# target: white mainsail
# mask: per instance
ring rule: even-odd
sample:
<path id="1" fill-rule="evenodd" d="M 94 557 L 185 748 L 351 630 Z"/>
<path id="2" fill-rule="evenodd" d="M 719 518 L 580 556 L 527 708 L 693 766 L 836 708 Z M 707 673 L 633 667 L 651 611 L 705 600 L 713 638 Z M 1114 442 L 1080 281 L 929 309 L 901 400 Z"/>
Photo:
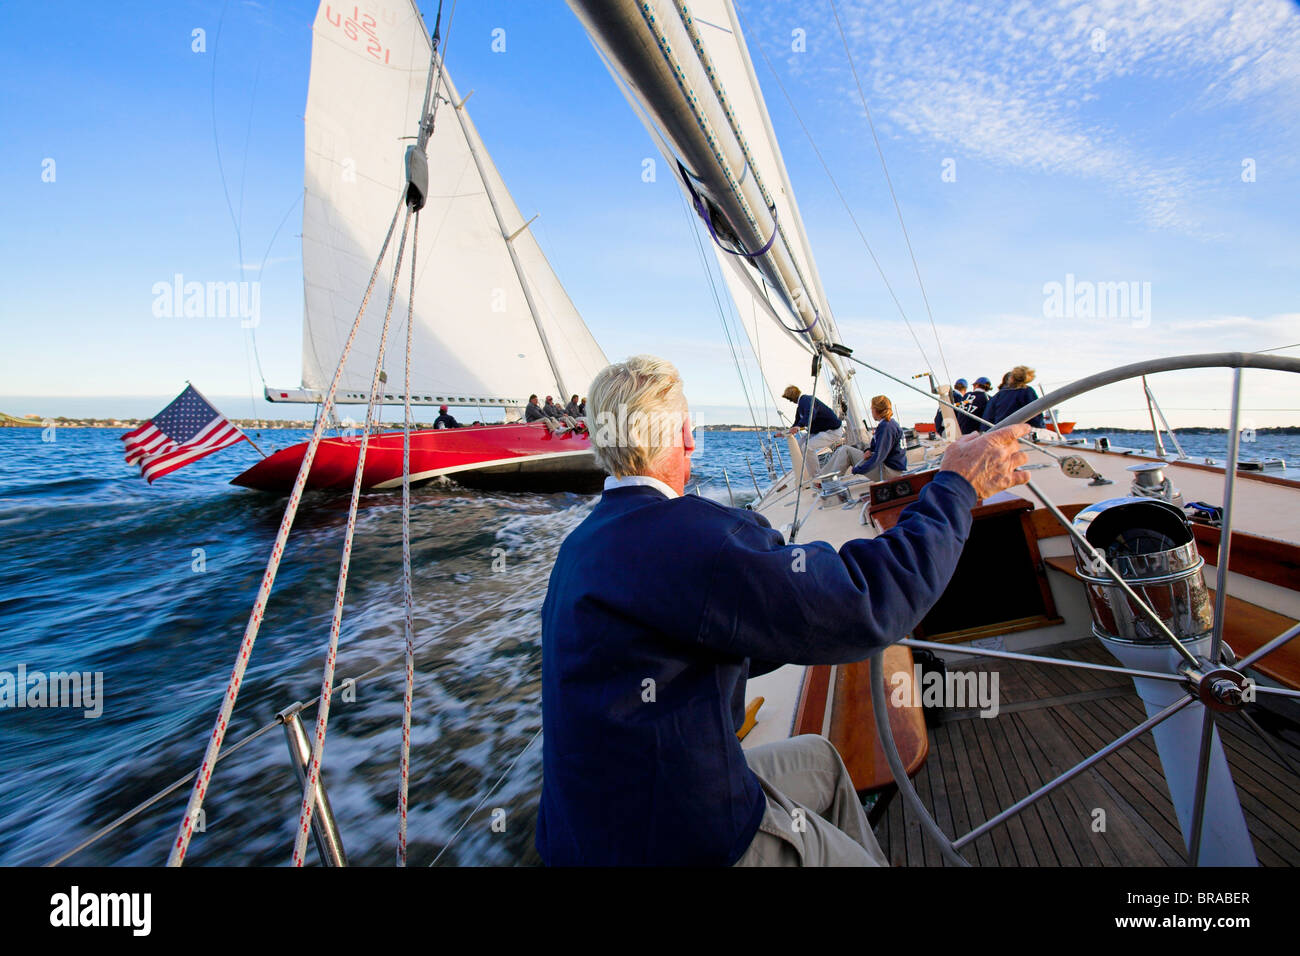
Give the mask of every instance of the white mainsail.
<path id="1" fill-rule="evenodd" d="M 420 224 L 413 337 L 412 401 L 517 406 L 530 393 L 581 394 L 607 360 L 559 282 L 492 163 L 445 68 L 435 86 L 442 98 L 428 145 L 429 186 Z M 302 364 L 303 401 L 326 389 L 360 305 L 373 264 L 405 187 L 403 152 L 418 132 L 432 46 L 423 20 L 412 0 L 367 0 L 359 3 L 321 3 L 314 23 L 311 72 L 305 120 L 306 136 L 303 259 L 305 293 Z M 340 384 L 339 401 L 365 401 L 378 351 L 379 322 L 365 322 L 358 334 Z M 407 314 L 407 278 L 402 277 L 395 302 L 393 337 L 402 342 L 406 330 L 397 323 Z M 390 264 L 377 281 L 367 313 L 381 313 L 389 291 Z M 402 396 L 390 386 L 384 400 L 401 402 Z"/>

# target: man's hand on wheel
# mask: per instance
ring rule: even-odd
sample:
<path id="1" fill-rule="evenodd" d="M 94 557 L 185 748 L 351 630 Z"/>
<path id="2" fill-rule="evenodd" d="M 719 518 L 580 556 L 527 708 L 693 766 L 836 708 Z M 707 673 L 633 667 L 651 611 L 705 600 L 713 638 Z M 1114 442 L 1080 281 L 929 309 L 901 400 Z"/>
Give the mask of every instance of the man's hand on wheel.
<path id="1" fill-rule="evenodd" d="M 1030 425 L 1020 424 L 984 433 L 972 433 L 962 436 L 945 450 L 940 469 L 953 471 L 965 478 L 972 486 L 980 500 L 1013 486 L 1027 483 L 1030 479 L 1029 473 L 1015 470 L 1028 462 L 1028 455 L 1021 450 L 1018 439 L 1030 433 Z"/>

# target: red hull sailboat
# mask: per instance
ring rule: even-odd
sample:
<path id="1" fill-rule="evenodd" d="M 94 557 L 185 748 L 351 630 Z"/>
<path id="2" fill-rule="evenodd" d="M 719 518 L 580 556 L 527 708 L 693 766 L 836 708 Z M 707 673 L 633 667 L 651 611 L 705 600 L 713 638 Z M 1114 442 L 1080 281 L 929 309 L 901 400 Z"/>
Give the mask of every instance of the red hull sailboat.
<path id="1" fill-rule="evenodd" d="M 476 419 L 487 409 L 501 409 L 506 422 L 448 429 L 411 428 L 410 469 L 413 482 L 445 475 L 472 487 L 598 491 L 602 481 L 584 428 L 520 422 L 529 392 L 556 397 L 562 407 L 584 390 L 607 361 L 530 230 L 497 171 L 413 4 L 374 2 L 357 21 L 343 21 L 323 3 L 313 26 L 312 65 L 305 116 L 304 208 L 302 242 L 304 289 L 301 387 L 265 388 L 268 402 L 316 404 L 330 420 L 341 405 L 472 409 Z M 362 447 L 359 435 L 321 439 L 307 481 L 308 488 L 351 488 Z M 381 432 L 372 423 L 361 487 L 383 489 L 402 485 L 404 429 Z M 235 478 L 235 484 L 280 493 L 289 493 L 309 447 L 306 442 L 281 450 Z M 408 273 L 396 278 L 401 265 L 375 265 L 406 245 L 405 227 L 397 240 L 394 202 L 434 224 L 420 232 L 418 218 L 406 255 Z"/>
<path id="2" fill-rule="evenodd" d="M 410 465 L 412 483 L 444 476 L 452 477 L 460 484 L 482 489 L 593 492 L 600 489 L 605 474 L 594 463 L 589 436 L 583 431 L 553 432 L 544 422 L 499 424 L 449 429 L 424 429 L 411 432 Z M 316 489 L 350 489 L 354 481 L 362 437 L 323 438 L 313 460 L 306 487 Z M 362 481 L 363 490 L 401 487 L 403 468 L 403 431 L 375 433 L 368 443 Z M 235 478 L 233 484 L 276 493 L 290 492 L 309 443 L 303 442 L 273 453 Z"/>

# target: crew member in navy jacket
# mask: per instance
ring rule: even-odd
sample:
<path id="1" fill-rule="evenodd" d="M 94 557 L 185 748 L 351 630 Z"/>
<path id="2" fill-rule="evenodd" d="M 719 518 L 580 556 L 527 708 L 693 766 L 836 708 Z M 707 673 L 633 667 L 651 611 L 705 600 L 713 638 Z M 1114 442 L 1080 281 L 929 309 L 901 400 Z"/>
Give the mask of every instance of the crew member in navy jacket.
<path id="1" fill-rule="evenodd" d="M 879 395 L 872 398 L 872 414 L 878 424 L 874 431 L 870 455 L 851 469 L 854 474 L 872 476 L 874 480 L 883 480 L 900 475 L 907 467 L 902 441 L 902 430 L 894 418 L 891 400 L 887 396 Z"/>
<path id="2" fill-rule="evenodd" d="M 842 761 L 826 739 L 811 734 L 743 751 L 735 733 L 743 719 L 746 678 L 786 663 L 823 664 L 860 660 L 905 635 L 939 597 L 957 564 L 977 499 L 1028 479 L 1014 470 L 1027 459 L 1015 446 L 1023 426 L 962 439 L 947 449 L 941 470 L 890 531 L 873 540 L 849 541 L 838 551 L 819 541 L 788 546 L 760 515 L 684 494 L 694 443 L 680 378 L 670 362 L 642 355 L 602 370 L 589 388 L 593 451 L 610 475 L 601 499 L 559 549 L 542 612 L 543 781 L 535 842 L 544 861 L 553 865 L 886 864 Z"/>
<path id="3" fill-rule="evenodd" d="M 816 454 L 844 438 L 844 428 L 840 419 L 831 408 L 811 395 L 802 395 L 797 386 L 789 385 L 783 392 L 783 398 L 796 404 L 796 413 L 790 432 L 793 436 L 801 428 L 808 428 L 808 437 L 801 439 L 805 452 Z"/>
<path id="4" fill-rule="evenodd" d="M 1039 396 L 1030 384 L 1035 378 L 1035 370 L 1023 365 L 1017 366 L 1008 373 L 1007 384 L 1002 388 L 989 400 L 984 418 L 994 425 L 1015 412 L 1037 400 Z M 1041 413 L 1028 420 L 1028 424 L 1034 427 L 1044 427 L 1044 419 Z M 981 430 L 988 431 L 991 426 L 981 425 Z"/>
<path id="5" fill-rule="evenodd" d="M 865 451 L 857 446 L 846 444 L 834 452 L 821 473 L 839 475 L 851 466 L 854 474 L 870 475 L 873 481 L 878 481 L 899 476 L 906 470 L 906 455 L 902 443 L 902 430 L 895 420 L 891 401 L 887 396 L 877 395 L 871 399 L 871 413 L 874 421 L 878 423 L 873 433 L 871 442 Z"/>
<path id="6" fill-rule="evenodd" d="M 449 414 L 448 405 L 442 404 L 439 408 L 440 413 L 435 420 L 433 427 L 436 429 L 461 427 L 455 418 Z"/>
<path id="7" fill-rule="evenodd" d="M 961 434 L 968 434 L 981 431 L 981 422 L 975 418 L 961 412 L 969 412 L 981 419 L 987 419 L 986 413 L 990 398 L 988 393 L 991 388 L 991 382 L 986 376 L 981 376 L 975 380 L 973 389 L 966 397 L 960 409 L 957 413 Z"/>

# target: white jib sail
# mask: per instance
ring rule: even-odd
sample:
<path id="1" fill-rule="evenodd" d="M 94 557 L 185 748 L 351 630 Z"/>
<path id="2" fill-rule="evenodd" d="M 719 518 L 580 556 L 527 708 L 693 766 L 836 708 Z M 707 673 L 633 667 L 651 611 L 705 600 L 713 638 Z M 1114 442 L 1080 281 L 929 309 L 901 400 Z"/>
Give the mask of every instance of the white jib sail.
<path id="1" fill-rule="evenodd" d="M 444 69 L 434 131 L 428 143 L 429 188 L 420 223 L 411 374 L 413 398 L 457 404 L 521 404 L 532 391 L 564 398 L 584 390 L 607 360 L 577 312 L 516 207 Z M 313 28 L 312 66 L 307 100 L 303 258 L 305 292 L 302 388 L 323 391 L 331 378 L 405 183 L 402 154 L 417 134 L 430 58 L 430 41 L 423 21 L 411 0 L 368 0 L 320 5 Z M 395 237 L 373 292 L 364 322 L 351 352 L 340 387 L 340 401 L 364 400 L 369 388 L 397 242 Z M 404 263 L 389 341 L 404 342 L 409 273 Z M 400 401 L 402 349 L 391 350 L 388 401 Z M 524 288 L 525 281 L 538 313 L 534 315 Z M 551 345 L 554 369 L 542 341 Z M 517 268 L 506 243 L 513 242 Z"/>

